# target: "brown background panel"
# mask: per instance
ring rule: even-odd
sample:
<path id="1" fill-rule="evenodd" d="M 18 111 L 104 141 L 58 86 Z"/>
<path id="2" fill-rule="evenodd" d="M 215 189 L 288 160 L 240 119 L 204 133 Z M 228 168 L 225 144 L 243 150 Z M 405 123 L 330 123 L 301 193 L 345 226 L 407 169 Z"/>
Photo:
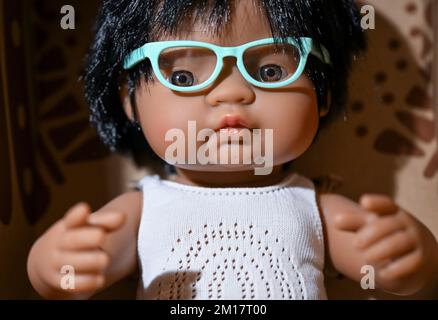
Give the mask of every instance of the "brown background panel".
<path id="1" fill-rule="evenodd" d="M 28 296 L 29 292 L 25 269 L 26 257 L 30 244 L 33 239 L 32 229 L 28 224 L 23 213 L 23 204 L 19 195 L 22 191 L 17 180 L 16 164 L 26 163 L 27 159 L 15 160 L 21 149 L 31 148 L 30 140 L 24 141 L 23 137 L 29 134 L 25 126 L 21 126 L 22 130 L 18 132 L 16 125 L 19 120 L 21 124 L 26 124 L 26 115 L 23 113 L 28 96 L 26 88 L 27 72 L 23 71 L 23 67 L 18 67 L 15 75 L 12 69 L 17 63 L 25 64 L 22 33 L 23 21 L 22 11 L 19 4 L 10 5 L 1 0 L 0 5 L 0 28 L 1 34 L 0 43 L 1 69 L 2 115 L 1 126 L 1 151 L 2 175 L 0 176 L 2 188 L 7 188 L 0 198 L 7 197 L 2 204 L 2 209 L 6 209 L 2 214 L 3 219 L 0 224 L 0 297 L 22 298 Z M 14 60 L 10 57 L 19 51 L 23 61 Z M 17 118 L 17 104 L 24 107 L 19 111 L 21 118 Z M 18 91 L 21 87 L 25 91 Z"/>
<path id="2" fill-rule="evenodd" d="M 27 25 L 28 18 L 27 13 L 27 2 L 16 1 L 7 4 L 4 8 L 4 36 L 6 45 L 4 52 L 7 63 L 6 66 L 6 76 L 8 83 L 8 105 L 10 133 L 13 138 L 12 151 L 16 167 L 15 174 L 18 182 L 20 197 L 25 211 L 26 217 L 31 224 L 35 223 L 39 217 L 43 214 L 44 208 L 41 208 L 41 201 L 48 197 L 40 187 L 40 176 L 36 168 L 35 140 L 36 124 L 33 120 L 33 109 L 31 105 L 31 101 L 33 97 L 31 87 L 32 86 L 31 79 L 32 62 L 26 58 L 26 54 L 31 52 L 30 43 L 26 41 Z"/>
<path id="3" fill-rule="evenodd" d="M 11 178 L 10 157 L 9 150 L 10 146 L 9 143 L 8 124 L 6 120 L 7 118 L 7 111 L 6 107 L 8 98 L 4 73 L 5 68 L 4 63 L 4 58 L 2 54 L 4 45 L 3 36 L 0 40 L 0 114 L 0 221 L 5 224 L 9 224 L 12 212 L 11 191 Z M 0 16 L 0 34 L 2 34 L 3 18 Z M 0 15 L 2 11 L 0 8 Z"/>

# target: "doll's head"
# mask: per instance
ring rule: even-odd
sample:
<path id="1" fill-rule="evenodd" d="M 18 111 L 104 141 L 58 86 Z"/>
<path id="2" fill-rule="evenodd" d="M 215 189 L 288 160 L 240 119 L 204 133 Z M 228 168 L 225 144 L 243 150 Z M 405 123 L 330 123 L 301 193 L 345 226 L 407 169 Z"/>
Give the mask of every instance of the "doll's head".
<path id="1" fill-rule="evenodd" d="M 347 80 L 353 56 L 365 46 L 357 9 L 351 0 L 324 1 L 320 0 L 269 1 L 265 0 L 225 1 L 148 1 L 108 0 L 103 2 L 97 23 L 97 34 L 89 55 L 85 78 L 86 97 L 91 107 L 91 118 L 105 144 L 115 151 L 131 153 L 135 156 L 142 153 L 153 153 L 164 159 L 170 142 L 164 138 L 172 129 L 178 129 L 189 139 L 189 122 L 196 124 L 196 131 L 209 128 L 214 131 L 225 126 L 234 127 L 243 126 L 253 129 L 272 129 L 274 166 L 282 165 L 298 157 L 308 149 L 322 124 L 327 123 L 344 109 L 347 92 Z M 133 52 L 146 44 L 155 43 L 166 46 L 171 40 L 190 40 L 225 47 L 235 47 L 254 43 L 259 40 L 271 38 L 275 43 L 264 43 L 241 52 L 241 66 L 235 57 L 226 56 L 219 70 L 217 56 L 210 48 L 176 47 L 161 48 L 147 47 L 150 52 L 161 50 L 155 57 L 149 56 L 133 57 Z M 180 166 L 194 170 L 221 171 L 248 169 L 252 166 L 206 166 L 198 164 Z M 307 61 L 302 64 L 305 49 L 313 50 L 315 54 L 304 55 Z M 208 81 L 208 85 L 194 91 L 189 89 Z M 207 145 L 207 141 L 196 141 L 196 149 Z M 312 46 L 308 49 L 304 37 L 312 39 Z M 241 142 L 240 149 L 255 147 Z M 303 73 L 295 73 L 299 65 L 303 68 Z M 126 65 L 129 57 L 132 63 Z M 280 87 L 274 83 L 284 83 Z"/>

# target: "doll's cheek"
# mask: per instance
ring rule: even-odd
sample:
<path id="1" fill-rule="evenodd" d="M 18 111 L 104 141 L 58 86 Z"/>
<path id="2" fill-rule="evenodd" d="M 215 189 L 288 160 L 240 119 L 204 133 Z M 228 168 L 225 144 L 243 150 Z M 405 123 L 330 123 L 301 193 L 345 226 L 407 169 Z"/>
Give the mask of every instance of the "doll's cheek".
<path id="1" fill-rule="evenodd" d="M 146 123 L 143 127 L 145 137 L 151 147 L 158 156 L 164 159 L 166 152 L 167 148 L 174 142 L 175 137 L 182 135 L 184 138 L 186 135 L 186 130 L 181 123 L 181 119 L 174 119 L 174 120 L 167 118 L 155 117 L 149 119 L 145 121 Z"/>
<path id="2" fill-rule="evenodd" d="M 142 125 L 145 139 L 156 155 L 160 156 L 161 152 L 163 148 L 161 141 L 162 134 L 159 132 L 155 130 L 148 130 L 143 126 Z"/>
<path id="3" fill-rule="evenodd" d="M 145 137 L 151 147 L 158 156 L 164 159 L 167 148 L 175 142 L 176 137 L 180 137 L 179 141 L 187 136 L 187 120 L 179 114 L 162 112 L 158 114 L 151 114 L 142 121 L 142 126 Z"/>
<path id="4" fill-rule="evenodd" d="M 141 126 L 146 139 L 152 148 L 157 151 L 161 149 L 165 142 L 166 133 L 172 128 L 178 127 L 178 122 L 180 121 L 179 116 L 172 112 L 175 108 L 171 106 L 175 105 L 168 93 L 164 93 L 160 88 L 151 86 L 148 92 L 145 88 L 140 93 L 137 100 L 140 117 Z"/>
<path id="5" fill-rule="evenodd" d="M 275 128 L 274 133 L 274 157 L 279 158 L 288 158 L 287 161 L 289 161 L 297 158 L 301 155 L 310 147 L 317 132 L 319 123 L 316 104 L 314 105 L 310 105 L 306 108 L 312 111 L 300 111 L 289 114 L 286 121 L 280 121 Z"/>
<path id="6" fill-rule="evenodd" d="M 296 159 L 302 155 L 310 147 L 312 140 L 312 136 L 307 135 L 305 136 L 299 136 L 299 139 L 295 139 L 295 137 L 282 136 L 276 138 L 276 141 L 273 154 L 274 154 L 274 159 L 277 164 L 289 162 L 290 161 Z"/>

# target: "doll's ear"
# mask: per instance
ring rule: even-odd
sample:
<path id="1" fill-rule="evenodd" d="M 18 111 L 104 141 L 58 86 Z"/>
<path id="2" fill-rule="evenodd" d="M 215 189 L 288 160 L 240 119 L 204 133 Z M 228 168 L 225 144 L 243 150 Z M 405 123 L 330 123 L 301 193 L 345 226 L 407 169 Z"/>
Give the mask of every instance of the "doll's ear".
<path id="1" fill-rule="evenodd" d="M 126 81 L 119 81 L 119 97 L 126 115 L 130 121 L 134 121 L 135 120 L 135 116 L 133 111 L 133 107 L 134 107 L 131 102 L 131 98 L 129 94 L 128 85 Z"/>
<path id="2" fill-rule="evenodd" d="M 331 106 L 332 101 L 331 97 L 331 93 L 332 92 L 328 91 L 325 104 L 320 106 L 319 110 L 319 114 L 320 118 L 322 118 L 326 116 L 329 113 Z"/>
<path id="3" fill-rule="evenodd" d="M 327 105 L 325 106 L 321 106 L 319 110 L 319 114 L 320 118 L 323 118 L 324 117 L 329 113 L 330 107 L 331 106 Z"/>

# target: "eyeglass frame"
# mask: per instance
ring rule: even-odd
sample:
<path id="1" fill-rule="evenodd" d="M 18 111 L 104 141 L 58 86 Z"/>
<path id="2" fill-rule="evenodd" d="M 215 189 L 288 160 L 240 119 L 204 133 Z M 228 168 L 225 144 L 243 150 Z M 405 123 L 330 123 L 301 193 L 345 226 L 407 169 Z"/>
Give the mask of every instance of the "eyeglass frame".
<path id="1" fill-rule="evenodd" d="M 239 46 L 226 47 L 199 41 L 180 40 L 149 42 L 129 54 L 125 59 L 123 65 L 124 70 L 129 70 L 139 63 L 146 59 L 150 60 L 153 70 L 157 78 L 163 85 L 172 90 L 182 92 L 194 92 L 203 90 L 209 87 L 219 76 L 223 68 L 223 59 L 226 57 L 235 57 L 237 61 L 236 65 L 245 80 L 257 87 L 268 89 L 273 89 L 288 86 L 298 79 L 302 74 L 306 66 L 309 54 L 314 55 L 324 63 L 331 65 L 330 55 L 327 49 L 321 45 L 317 48 L 312 38 L 306 37 L 299 37 L 298 41 L 291 37 L 285 38 L 284 42 L 292 45 L 297 48 L 300 53 L 300 61 L 297 69 L 291 77 L 283 81 L 273 83 L 256 81 L 247 71 L 243 61 L 243 56 L 245 51 L 253 47 L 270 44 L 279 44 L 273 37 L 249 42 Z M 174 85 L 164 78 L 159 65 L 159 57 L 162 52 L 167 49 L 177 47 L 192 47 L 209 49 L 215 54 L 217 59 L 215 68 L 209 79 L 202 83 L 193 86 L 185 87 Z"/>

